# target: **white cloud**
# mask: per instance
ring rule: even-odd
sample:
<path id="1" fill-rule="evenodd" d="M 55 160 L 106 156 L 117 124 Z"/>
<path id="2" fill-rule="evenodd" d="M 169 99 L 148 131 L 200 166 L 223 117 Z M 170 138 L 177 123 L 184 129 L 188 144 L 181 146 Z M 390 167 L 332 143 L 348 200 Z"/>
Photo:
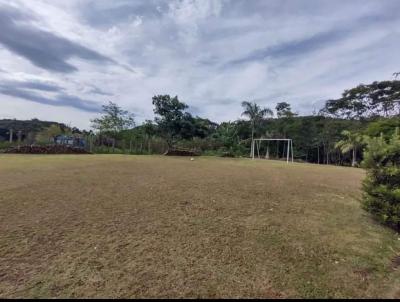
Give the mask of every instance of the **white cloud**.
<path id="1" fill-rule="evenodd" d="M 37 66 L 25 58 L 4 47 L 0 38 L 0 84 L 11 80 L 52 83 L 62 88 L 65 94 L 75 97 L 73 106 L 56 107 L 0 94 L 1 109 L 0 116 L 20 118 L 36 118 L 52 119 L 82 127 L 89 127 L 93 113 L 76 109 L 78 100 L 96 102 L 99 107 L 107 101 L 112 101 L 136 113 L 139 122 L 153 117 L 151 97 L 156 94 L 177 95 L 194 108 L 194 112 L 218 121 L 240 118 L 240 101 L 254 99 L 265 105 L 273 106 L 277 101 L 288 100 L 300 113 L 309 113 L 325 99 L 339 96 L 342 91 L 359 83 L 387 79 L 400 68 L 399 48 L 400 6 L 399 1 L 350 1 L 344 2 L 308 0 L 299 1 L 187 0 L 166 1 L 160 0 L 127 1 L 87 0 L 54 1 L 50 0 L 14 1 L 0 0 L 0 8 L 10 5 L 34 18 L 31 22 L 33 27 L 50 33 L 113 60 L 113 64 L 100 61 L 87 60 L 84 55 L 65 57 L 65 62 L 76 68 L 75 72 L 57 72 Z M 55 97 L 56 93 L 43 91 L 43 97 Z"/>

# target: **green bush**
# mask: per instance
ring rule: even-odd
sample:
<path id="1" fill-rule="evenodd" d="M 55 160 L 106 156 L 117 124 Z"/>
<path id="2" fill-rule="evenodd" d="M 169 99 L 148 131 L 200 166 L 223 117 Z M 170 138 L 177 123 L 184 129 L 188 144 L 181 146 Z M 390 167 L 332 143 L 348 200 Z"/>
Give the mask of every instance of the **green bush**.
<path id="1" fill-rule="evenodd" d="M 7 141 L 1 141 L 0 144 L 0 150 L 3 150 L 8 148 L 12 146 L 13 146 L 13 144 Z"/>
<path id="2" fill-rule="evenodd" d="M 395 133 L 389 140 L 385 140 L 383 136 L 376 138 L 372 138 L 368 139 L 368 144 L 365 152 L 363 165 L 367 170 L 367 177 L 363 184 L 364 195 L 363 202 L 363 207 L 377 218 L 381 222 L 394 228 L 400 231 L 400 139 L 397 129 Z"/>

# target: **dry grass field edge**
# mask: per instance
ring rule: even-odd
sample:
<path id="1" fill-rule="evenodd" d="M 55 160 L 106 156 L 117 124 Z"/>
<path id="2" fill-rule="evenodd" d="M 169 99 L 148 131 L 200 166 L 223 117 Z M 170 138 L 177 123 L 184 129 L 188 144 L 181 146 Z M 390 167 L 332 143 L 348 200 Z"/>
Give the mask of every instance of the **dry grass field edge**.
<path id="1" fill-rule="evenodd" d="M 110 297 L 131 298 L 141 297 L 152 298 L 215 298 L 260 297 L 349 298 L 395 297 L 399 295 L 400 269 L 395 265 L 400 252 L 399 234 L 377 224 L 360 208 L 361 182 L 365 175 L 362 169 L 260 160 L 200 157 L 192 161 L 188 158 L 152 156 L 104 155 L 2 155 L 0 157 L 0 298 Z"/>

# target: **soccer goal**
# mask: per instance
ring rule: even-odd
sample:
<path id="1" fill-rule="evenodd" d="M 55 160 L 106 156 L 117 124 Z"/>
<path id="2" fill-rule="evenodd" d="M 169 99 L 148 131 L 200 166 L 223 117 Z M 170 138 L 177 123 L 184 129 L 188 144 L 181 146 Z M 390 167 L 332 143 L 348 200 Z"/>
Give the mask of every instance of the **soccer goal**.
<path id="1" fill-rule="evenodd" d="M 275 142 L 279 145 L 279 142 L 283 141 L 286 151 L 286 160 L 288 164 L 291 158 L 291 162 L 295 161 L 294 160 L 293 151 L 293 143 L 292 139 L 277 139 L 257 138 L 259 139 L 254 139 L 252 140 L 251 151 L 252 159 L 255 159 L 256 155 L 256 150 L 257 152 L 257 157 L 260 158 L 260 151 L 263 142 L 267 142 L 267 145 L 265 157 L 267 159 L 269 159 L 269 142 Z"/>

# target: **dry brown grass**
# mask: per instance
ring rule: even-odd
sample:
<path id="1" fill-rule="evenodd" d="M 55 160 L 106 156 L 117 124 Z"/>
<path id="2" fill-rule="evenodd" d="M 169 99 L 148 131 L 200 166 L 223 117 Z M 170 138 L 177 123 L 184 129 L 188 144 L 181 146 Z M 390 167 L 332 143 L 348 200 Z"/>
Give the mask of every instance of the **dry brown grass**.
<path id="1" fill-rule="evenodd" d="M 197 158 L 193 161 L 183 158 L 107 155 L 101 156 L 35 156 L 1 155 L 0 161 L 0 297 L 385 297 L 398 294 L 399 270 L 392 270 L 392 259 L 400 252 L 400 242 L 397 234 L 374 223 L 359 207 L 360 182 L 364 175 L 362 170 L 356 169 L 276 162 L 239 159 Z"/>

